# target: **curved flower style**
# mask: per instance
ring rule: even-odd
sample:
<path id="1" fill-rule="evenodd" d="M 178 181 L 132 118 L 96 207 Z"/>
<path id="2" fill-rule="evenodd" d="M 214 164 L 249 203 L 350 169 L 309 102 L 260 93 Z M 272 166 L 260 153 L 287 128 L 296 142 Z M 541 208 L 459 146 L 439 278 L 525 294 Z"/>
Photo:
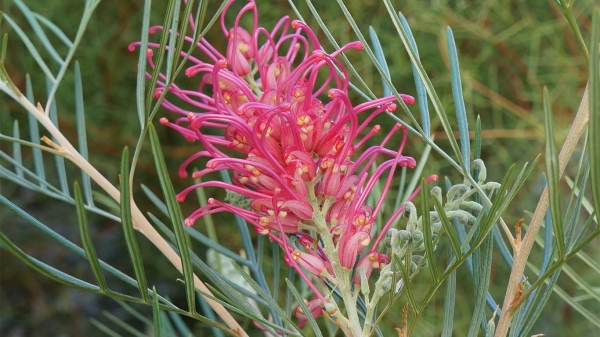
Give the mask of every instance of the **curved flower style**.
<path id="1" fill-rule="evenodd" d="M 160 122 L 178 131 L 188 140 L 201 142 L 202 149 L 183 163 L 179 171 L 180 177 L 187 177 L 186 167 L 201 156 L 209 158 L 205 169 L 192 173 L 195 179 L 213 172 L 228 170 L 232 172 L 232 183 L 208 181 L 191 186 L 177 195 L 178 202 L 184 201 L 188 193 L 196 188 L 210 186 L 226 189 L 230 196 L 224 201 L 213 199 L 186 218 L 185 225 L 192 226 L 199 217 L 218 212 L 232 212 L 245 219 L 259 234 L 266 235 L 280 244 L 286 254 L 286 262 L 297 269 L 315 292 L 321 307 L 328 301 L 303 272 L 325 278 L 331 283 L 338 283 L 340 273 L 351 273 L 355 267 L 363 268 L 368 278 L 374 268 L 379 268 L 387 263 L 387 257 L 375 250 L 388 228 L 403 211 L 398 209 L 375 239 L 374 221 L 389 190 L 396 167 L 415 167 L 415 160 L 402 154 L 408 130 L 396 124 L 380 144 L 360 150 L 364 143 L 382 129 L 377 124 L 362 135 L 376 115 L 395 110 L 395 96 L 384 97 L 354 106 L 348 97 L 349 75 L 336 57 L 344 51 L 362 49 L 361 42 L 352 42 L 331 53 L 323 51 L 315 33 L 303 23 L 284 16 L 271 31 L 259 26 L 256 4 L 251 1 L 242 8 L 231 28 L 225 26 L 226 9 L 221 16 L 221 26 L 228 43 L 225 56 L 202 38 L 197 46 L 211 61 L 205 62 L 190 56 L 192 64 L 184 73 L 199 80 L 198 90 L 188 90 L 159 81 L 157 95 L 168 89 L 171 98 L 162 102 L 164 107 L 182 116 L 172 122 L 162 117 Z M 374 186 L 386 174 L 387 178 L 379 201 L 374 207 L 366 206 L 367 198 Z M 403 133 L 401 146 L 395 151 L 384 146 L 401 129 Z M 253 25 L 249 31 L 239 26 L 240 18 L 247 13 L 253 16 Z M 191 110 L 173 104 L 172 97 L 183 101 Z M 410 95 L 400 95 L 406 104 L 411 104 L 415 101 Z M 314 316 L 322 312 L 314 302 L 311 311 Z M 149 65 L 153 66 L 151 49 L 147 52 Z M 355 275 L 353 283 L 360 284 L 361 278 Z M 377 163 L 377 169 L 370 175 L 372 165 Z M 310 233 L 319 235 L 321 242 L 313 238 Z M 151 33 L 162 28 L 153 26 Z M 157 44 L 149 43 L 151 48 L 158 48 Z"/>

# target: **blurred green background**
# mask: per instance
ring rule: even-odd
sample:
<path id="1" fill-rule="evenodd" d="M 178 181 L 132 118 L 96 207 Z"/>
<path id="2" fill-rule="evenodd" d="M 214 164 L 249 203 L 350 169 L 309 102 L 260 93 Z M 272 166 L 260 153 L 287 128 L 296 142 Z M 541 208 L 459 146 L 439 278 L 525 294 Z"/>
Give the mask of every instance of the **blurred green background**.
<path id="1" fill-rule="evenodd" d="M 488 180 L 499 181 L 513 162 L 522 165 L 544 151 L 544 133 L 541 100 L 542 85 L 548 86 L 554 112 L 557 141 L 562 144 L 580 101 L 586 83 L 587 69 L 586 62 L 565 19 L 554 2 L 530 0 L 426 1 L 396 1 L 396 8 L 406 16 L 415 36 L 422 61 L 447 111 L 453 110 L 445 37 L 446 26 L 452 27 L 458 48 L 465 99 L 470 126 L 480 115 L 483 127 L 483 158 L 488 168 Z M 130 42 L 139 40 L 143 0 L 103 0 L 95 12 L 76 56 L 82 68 L 90 161 L 116 185 L 122 147 L 134 147 L 139 131 L 135 104 L 136 54 L 126 51 Z M 0 250 L 0 336 L 99 336 L 104 335 L 88 321 L 92 318 L 113 326 L 103 310 L 142 328 L 134 319 L 111 299 L 67 288 L 38 275 L 4 250 Z M 365 36 L 370 25 L 377 31 L 390 67 L 392 80 L 401 92 L 415 95 L 414 81 L 408 58 L 383 5 L 379 0 L 345 1 Z M 5 207 L 0 206 L 1 229 L 26 252 L 62 270 L 89 281 L 93 280 L 88 264 L 63 247 L 57 246 Z M 3 180 L 0 184 L 2 194 L 63 235 L 77 243 L 79 238 L 73 206 L 43 197 Z M 532 333 L 545 333 L 550 336 L 583 334 L 598 331 L 589 322 L 554 295 Z M 132 271 L 119 224 L 94 215 L 88 215 L 100 258 L 131 275 Z M 24 89 L 25 73 L 31 74 L 36 96 L 41 102 L 46 94 L 44 79 L 23 45 L 4 21 L 0 28 L 10 39 L 6 66 L 17 86 Z M 157 259 L 158 251 L 140 236 L 141 249 L 149 258 L 145 266 L 151 284 L 156 284 L 159 292 L 185 304 L 181 283 L 173 283 L 179 274 L 163 259 Z M 57 24 L 71 37 L 75 34 L 83 4 L 77 0 L 25 0 L 28 6 Z M 539 166 L 504 217 L 509 225 L 533 211 L 541 191 L 540 174 L 543 164 Z M 60 128 L 69 139 L 76 140 L 72 76 L 69 72 L 57 96 Z M 179 164 L 198 149 L 167 128 L 158 127 L 168 164 L 175 173 Z M 315 5 L 340 45 L 357 39 L 339 9 L 334 3 L 315 1 Z M 147 150 L 138 163 L 136 199 L 143 209 L 156 212 L 139 191 L 139 184 L 144 184 L 157 193 L 159 189 L 150 155 Z M 10 135 L 14 118 L 20 120 L 22 135 L 27 133 L 25 112 L 5 95 L 0 95 L 0 132 Z M 295 16 L 286 0 L 258 1 L 261 25 L 269 30 L 282 15 Z M 347 54 L 363 79 L 378 96 L 382 95 L 381 79 L 365 54 L 353 51 Z M 418 336 L 438 335 L 442 314 L 442 294 L 432 304 L 416 330 Z M 578 0 L 575 7 L 577 21 L 588 42 L 593 0 Z M 508 276 L 508 268 L 498 263 L 493 270 L 491 290 L 497 302 L 501 302 Z M 447 175 L 456 182 L 462 180 L 438 155 L 432 154 L 424 174 Z M 469 301 L 458 301 L 455 331 L 459 336 L 469 328 L 472 306 Z M 1 0 L 0 10 L 10 14 L 28 33 L 32 30 L 11 0 Z M 327 50 L 332 50 L 303 1 L 295 1 L 305 20 L 317 33 Z M 465 270 L 459 270 L 459 298 L 471 298 L 471 282 Z M 215 25 L 206 37 L 220 50 L 224 50 L 226 43 L 219 27 Z M 432 115 L 432 129 L 441 148 L 449 148 L 437 119 Z M 424 145 L 413 136 L 405 153 L 418 159 Z M 162 1 L 154 1 L 152 24 L 160 24 L 166 7 Z M 400 326 L 400 305 L 397 314 L 391 314 L 382 323 L 388 330 Z M 558 284 L 571 295 L 577 295 L 578 287 L 562 277 Z M 185 188 L 191 181 L 172 175 L 176 190 Z M 600 256 L 600 246 L 597 240 L 586 249 L 591 256 Z M 585 274 L 585 266 L 574 263 L 573 267 L 592 284 L 600 285 Z M 231 228 L 223 225 L 216 228 L 230 239 Z M 185 215 L 194 210 L 190 203 L 182 205 Z M 0 142 L 1 149 L 10 153 L 11 144 Z M 53 163 L 47 156 L 48 175 L 52 175 Z M 231 239 L 232 250 L 236 251 L 242 244 Z M 24 151 L 24 160 L 31 162 L 31 152 Z M 149 308 L 135 307 L 149 317 Z M 390 121 L 384 117 L 379 120 L 386 127 Z M 598 304 L 589 309 L 600 314 Z M 417 106 L 410 109 L 418 116 Z M 203 331 L 197 322 L 195 331 Z M 162 110 L 158 116 L 170 114 Z M 72 166 L 70 172 L 79 175 Z M 230 20 L 236 11 L 231 9 Z"/>

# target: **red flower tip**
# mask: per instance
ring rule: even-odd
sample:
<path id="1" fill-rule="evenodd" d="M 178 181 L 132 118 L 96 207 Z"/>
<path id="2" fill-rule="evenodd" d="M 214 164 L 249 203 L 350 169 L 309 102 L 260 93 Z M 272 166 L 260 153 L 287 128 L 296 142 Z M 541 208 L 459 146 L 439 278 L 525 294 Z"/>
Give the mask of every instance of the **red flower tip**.
<path id="1" fill-rule="evenodd" d="M 356 50 L 361 51 L 364 49 L 364 45 L 359 41 L 355 41 L 350 43 L 345 47 L 350 48 L 352 48 Z"/>
<path id="2" fill-rule="evenodd" d="M 201 175 L 202 174 L 198 171 L 192 173 L 192 178 L 195 179 L 199 178 Z"/>
<path id="3" fill-rule="evenodd" d="M 153 50 L 149 48 L 148 48 L 146 52 L 147 57 L 148 56 L 152 56 L 153 54 Z"/>
<path id="4" fill-rule="evenodd" d="M 222 59 L 218 60 L 215 64 L 215 67 L 220 68 L 226 68 L 228 63 L 226 59 Z"/>
<path id="5" fill-rule="evenodd" d="M 191 67 L 187 69 L 186 69 L 184 73 L 184 75 L 188 77 L 192 77 L 195 73 L 195 69 Z"/>
<path id="6" fill-rule="evenodd" d="M 164 117 L 161 117 L 163 118 L 159 118 L 161 119 L 159 120 L 161 124 L 166 125 L 169 123 L 168 119 Z"/>
<path id="7" fill-rule="evenodd" d="M 409 95 L 401 94 L 400 95 L 400 96 L 405 103 L 408 104 L 414 104 L 415 102 L 415 98 Z"/>
<path id="8" fill-rule="evenodd" d="M 183 202 L 185 199 L 187 195 L 188 194 L 183 192 L 176 195 L 176 201 L 179 202 Z"/>
<path id="9" fill-rule="evenodd" d="M 190 112 L 190 113 L 187 114 L 187 117 L 190 122 L 194 120 L 195 119 L 195 115 L 194 114 Z"/>
<path id="10" fill-rule="evenodd" d="M 263 235 L 267 235 L 269 232 L 269 230 L 267 228 L 263 227 L 256 227 L 255 231 L 256 231 L 257 234 Z"/>
<path id="11" fill-rule="evenodd" d="M 213 198 L 209 198 L 207 201 L 207 203 L 212 205 L 213 204 L 214 204 L 216 200 Z"/>
<path id="12" fill-rule="evenodd" d="M 301 21 L 297 20 L 293 20 L 291 23 L 291 27 L 294 29 L 298 29 L 301 23 Z"/>
<path id="13" fill-rule="evenodd" d="M 184 221 L 184 225 L 188 227 L 192 227 L 194 224 L 194 220 L 187 218 Z"/>
<path id="14" fill-rule="evenodd" d="M 386 109 L 387 111 L 391 113 L 395 111 L 397 107 L 397 105 L 393 103 L 389 105 Z"/>
<path id="15" fill-rule="evenodd" d="M 135 51 L 136 46 L 139 45 L 139 42 L 133 42 L 135 43 L 130 43 L 127 48 L 129 52 L 131 52 Z"/>
<path id="16" fill-rule="evenodd" d="M 158 89 L 156 90 L 155 91 L 153 96 L 155 99 L 159 99 L 163 92 L 162 90 Z"/>
<path id="17" fill-rule="evenodd" d="M 326 53 L 321 50 L 314 50 L 312 53 L 312 55 L 315 55 L 317 61 L 318 59 L 319 61 L 324 59 L 326 55 Z"/>
<path id="18" fill-rule="evenodd" d="M 340 97 L 340 96 L 344 95 L 344 92 L 338 89 L 334 88 L 328 90 L 328 97 L 332 99 L 336 97 Z"/>
<path id="19" fill-rule="evenodd" d="M 156 31 L 161 30 L 164 28 L 161 26 L 154 26 L 149 28 L 149 34 L 154 34 Z"/>
<path id="20" fill-rule="evenodd" d="M 434 175 L 432 175 L 427 178 L 426 177 L 426 182 L 437 181 L 438 179 L 438 175 L 432 174 Z"/>

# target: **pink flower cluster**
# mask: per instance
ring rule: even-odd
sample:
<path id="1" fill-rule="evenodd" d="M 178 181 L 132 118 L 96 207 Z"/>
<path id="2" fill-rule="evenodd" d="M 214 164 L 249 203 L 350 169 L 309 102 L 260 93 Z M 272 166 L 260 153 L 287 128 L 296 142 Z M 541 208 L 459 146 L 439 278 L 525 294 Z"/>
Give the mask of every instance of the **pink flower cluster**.
<path id="1" fill-rule="evenodd" d="M 364 268 L 368 278 L 374 268 L 381 268 L 387 261 L 387 256 L 376 251 L 383 234 L 403 210 L 396 211 L 374 241 L 373 223 L 384 202 L 396 167 L 413 167 L 417 164 L 413 158 L 402 155 L 408 130 L 396 124 L 379 145 L 361 149 L 366 141 L 381 130 L 380 125 L 368 126 L 379 113 L 395 111 L 395 97 L 385 97 L 354 106 L 348 97 L 349 77 L 344 67 L 336 58 L 341 53 L 351 49 L 362 50 L 361 42 L 353 42 L 332 53 L 323 52 L 315 33 L 302 22 L 284 16 L 271 31 L 258 26 L 257 6 L 251 0 L 240 10 L 231 29 L 225 26 L 225 9 L 221 18 L 221 26 L 228 43 L 224 56 L 203 38 L 196 46 L 211 61 L 205 62 L 193 57 L 188 58 L 193 64 L 184 72 L 187 76 L 200 78 L 198 88 L 190 91 L 173 84 L 166 89 L 164 75 L 158 82 L 157 96 L 167 89 L 171 96 L 162 102 L 165 108 L 182 116 L 173 121 L 161 118 L 161 123 L 175 129 L 188 140 L 201 142 L 202 149 L 182 164 L 179 173 L 182 178 L 187 176 L 186 167 L 201 156 L 209 158 L 205 169 L 192 173 L 193 178 L 200 178 L 210 173 L 225 170 L 232 172 L 232 184 L 221 181 L 207 181 L 191 186 L 177 195 L 178 201 L 183 201 L 189 192 L 197 188 L 211 186 L 225 189 L 240 197 L 237 202 L 227 202 L 210 198 L 208 205 L 197 210 L 184 221 L 190 227 L 200 217 L 218 212 L 231 212 L 245 219 L 259 233 L 279 243 L 286 254 L 286 262 L 297 269 L 301 276 L 310 283 L 303 270 L 318 277 L 336 278 L 332 261 L 347 269 Z M 328 256 L 312 235 L 328 231 L 333 239 L 339 257 Z M 385 175 L 386 181 L 379 202 L 373 207 L 366 205 L 367 198 L 375 185 Z M 403 133 L 400 147 L 395 151 L 384 146 L 401 129 Z M 250 31 L 239 26 L 240 19 L 247 13 L 253 15 L 253 25 Z M 313 303 L 310 307 L 313 315 L 318 316 L 323 311 Z M 173 103 L 174 98 L 186 104 L 191 110 L 187 110 Z M 400 95 L 407 104 L 414 104 L 414 99 L 407 95 Z M 148 61 L 153 68 L 152 52 L 149 48 Z M 324 298 L 313 285 L 318 299 L 324 302 Z M 297 237 L 298 247 L 289 239 L 291 235 Z M 361 276 L 355 275 L 354 282 L 359 285 Z M 374 163 L 378 169 L 369 174 Z M 150 48 L 158 48 L 157 44 L 149 43 Z M 163 28 L 154 26 L 150 32 Z"/>

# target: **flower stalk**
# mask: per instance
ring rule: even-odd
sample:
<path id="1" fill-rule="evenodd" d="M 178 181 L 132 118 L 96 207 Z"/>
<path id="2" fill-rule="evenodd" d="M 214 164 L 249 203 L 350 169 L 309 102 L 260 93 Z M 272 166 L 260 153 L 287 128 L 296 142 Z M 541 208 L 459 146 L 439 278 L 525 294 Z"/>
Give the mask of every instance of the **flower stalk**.
<path id="1" fill-rule="evenodd" d="M 234 213 L 244 219 L 256 232 L 279 244 L 284 253 L 284 261 L 296 271 L 313 292 L 322 311 L 310 308 L 314 317 L 326 313 L 348 336 L 361 336 L 371 329 L 362 330 L 357 307 L 358 291 L 354 288 L 366 282 L 374 269 L 384 267 L 388 260 L 386 255 L 378 252 L 379 244 L 391 225 L 402 213 L 402 209 L 395 211 L 380 231 L 374 227 L 376 217 L 380 212 L 392 182 L 397 167 L 415 167 L 417 161 L 403 154 L 408 134 L 407 128 L 395 124 L 378 145 L 366 147 L 368 139 L 381 132 L 381 125 L 369 126 L 376 116 L 396 109 L 396 96 L 384 97 L 356 105 L 349 99 L 349 77 L 345 67 L 335 58 L 344 51 L 362 50 L 361 42 L 352 42 L 331 53 L 324 52 L 316 35 L 305 23 L 284 16 L 271 31 L 259 26 L 257 7 L 253 1 L 247 2 L 236 16 L 232 27 L 228 27 L 225 20 L 230 1 L 221 16 L 221 28 L 228 43 L 224 55 L 202 38 L 196 47 L 210 60 L 189 57 L 191 64 L 185 71 L 186 76 L 199 79 L 197 88 L 190 91 L 175 84 L 167 86 L 165 74 L 158 75 L 156 97 L 168 93 L 162 106 L 178 115 L 173 121 L 163 116 L 159 122 L 177 131 L 189 141 L 200 143 L 201 149 L 180 166 L 179 173 L 182 178 L 188 177 L 187 167 L 197 159 L 207 158 L 205 168 L 192 173 L 192 178 L 200 178 L 212 173 L 225 170 L 232 172 L 232 183 L 207 180 L 186 188 L 176 196 L 181 203 L 193 189 L 211 186 L 225 189 L 229 196 L 223 201 L 212 199 L 187 217 L 184 225 L 191 226 L 203 216 L 220 212 Z M 384 180 L 381 197 L 372 207 L 366 203 L 372 190 L 379 183 Z M 325 279 L 341 293 L 343 307 L 334 301 L 321 279 Z M 401 144 L 394 150 L 387 148 L 387 143 L 402 131 Z M 158 44 L 148 43 L 148 65 L 154 69 L 152 48 L 158 48 Z M 251 29 L 247 30 L 239 25 L 244 15 L 252 16 Z M 406 105 L 414 103 L 414 97 L 399 95 Z M 141 45 L 137 42 L 130 45 L 130 51 Z M 356 267 L 361 267 L 361 274 L 356 274 Z M 436 180 L 438 176 L 431 176 L 428 181 Z M 163 28 L 153 27 L 150 33 Z M 297 315 L 301 320 L 307 312 Z M 409 198 L 415 198 L 418 188 Z"/>

